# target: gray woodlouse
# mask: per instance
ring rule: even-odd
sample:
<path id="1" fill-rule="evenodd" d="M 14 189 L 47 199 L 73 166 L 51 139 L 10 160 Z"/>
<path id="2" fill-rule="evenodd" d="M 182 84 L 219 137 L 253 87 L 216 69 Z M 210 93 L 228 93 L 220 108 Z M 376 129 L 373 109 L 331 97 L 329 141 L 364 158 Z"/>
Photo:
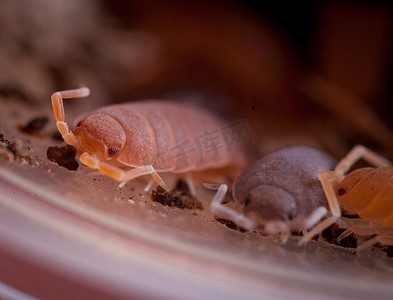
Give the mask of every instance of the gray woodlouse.
<path id="1" fill-rule="evenodd" d="M 327 212 L 327 204 L 322 187 L 318 179 L 318 173 L 323 170 L 330 170 L 337 162 L 328 154 L 318 149 L 306 146 L 289 146 L 266 155 L 254 163 L 236 178 L 233 184 L 233 197 L 236 202 L 244 205 L 244 214 L 237 212 L 221 204 L 227 189 L 226 185 L 221 185 L 212 201 L 211 210 L 214 215 L 225 218 L 246 229 L 255 229 L 260 226 L 264 226 L 263 231 L 268 234 L 281 233 L 288 236 L 291 231 L 300 230 L 305 230 L 315 225 Z M 212 189 L 218 186 L 210 185 Z"/>
<path id="2" fill-rule="evenodd" d="M 345 219 L 349 227 L 338 239 L 338 241 L 353 232 L 358 235 L 376 235 L 375 237 L 360 245 L 357 249 L 362 250 L 378 242 L 385 245 L 393 245 L 393 168 L 388 160 L 363 146 L 359 145 L 353 148 L 337 165 L 333 171 L 325 170 L 321 171 L 318 176 L 322 184 L 328 203 L 331 215 L 316 226 L 307 234 L 303 238 L 299 244 L 304 244 L 315 235 L 320 233 L 338 220 L 341 216 L 341 207 L 350 214 L 357 214 L 361 219 Z M 359 159 L 363 159 L 378 168 L 363 168 L 357 169 L 351 172 L 345 177 L 344 176 Z"/>
<path id="3" fill-rule="evenodd" d="M 219 175 L 235 176 L 244 167 L 246 160 L 240 143 L 233 143 L 230 149 L 223 147 L 204 152 L 202 157 L 195 151 L 188 151 L 186 159 L 180 155 L 173 155 L 173 149 L 186 144 L 189 150 L 198 147 L 194 138 L 210 132 L 218 131 L 228 125 L 217 116 L 201 108 L 189 104 L 166 101 L 146 101 L 106 106 L 85 115 L 78 123 L 74 130 L 70 131 L 65 119 L 63 99 L 68 98 L 87 97 L 90 92 L 88 88 L 55 92 L 51 97 L 52 104 L 57 126 L 65 142 L 76 147 L 81 162 L 90 168 L 97 169 L 102 173 L 120 182 L 120 186 L 137 177 L 147 174 L 151 174 L 154 180 L 164 189 L 168 189 L 166 184 L 158 174 L 160 172 L 168 172 L 186 176 L 190 174 L 204 178 L 214 178 L 214 172 Z"/>

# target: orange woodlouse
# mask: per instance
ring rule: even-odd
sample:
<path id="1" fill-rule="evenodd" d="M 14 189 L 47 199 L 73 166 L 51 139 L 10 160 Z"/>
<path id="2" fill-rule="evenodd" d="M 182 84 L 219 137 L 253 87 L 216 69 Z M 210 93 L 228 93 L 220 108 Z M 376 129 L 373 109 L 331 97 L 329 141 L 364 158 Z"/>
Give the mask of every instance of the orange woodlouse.
<path id="1" fill-rule="evenodd" d="M 388 160 L 363 146 L 359 145 L 353 148 L 337 165 L 333 171 L 326 170 L 319 172 L 318 176 L 322 184 L 328 203 L 331 215 L 322 221 L 303 237 L 299 244 L 304 244 L 314 236 L 320 233 L 338 220 L 341 216 L 341 207 L 350 214 L 356 214 L 362 219 L 350 219 L 350 226 L 347 231 L 342 234 L 341 238 L 353 232 L 359 235 L 368 235 L 377 234 L 375 237 L 360 245 L 359 250 L 366 248 L 378 242 L 385 245 L 393 245 L 393 168 Z M 350 169 L 359 159 L 363 159 L 376 167 L 375 169 L 370 167 L 357 169 L 351 172 L 346 177 L 345 175 Z"/>
<path id="2" fill-rule="evenodd" d="M 228 126 L 222 119 L 203 109 L 190 104 L 165 101 L 145 101 L 106 106 L 89 113 L 81 119 L 74 130 L 70 131 L 65 119 L 63 99 L 68 98 L 86 97 L 91 92 L 86 87 L 52 93 L 51 99 L 57 127 L 65 142 L 76 147 L 81 162 L 89 168 L 97 169 L 102 173 L 120 182 L 120 186 L 137 177 L 147 174 L 151 174 L 154 180 L 165 189 L 169 189 L 158 173 L 163 172 L 175 173 L 184 176 L 191 174 L 203 178 L 213 179 L 215 175 L 222 175 L 225 168 L 225 175 L 235 176 L 243 167 L 246 161 L 240 142 L 224 138 L 217 135 Z M 175 149 L 177 155 L 173 155 Z"/>

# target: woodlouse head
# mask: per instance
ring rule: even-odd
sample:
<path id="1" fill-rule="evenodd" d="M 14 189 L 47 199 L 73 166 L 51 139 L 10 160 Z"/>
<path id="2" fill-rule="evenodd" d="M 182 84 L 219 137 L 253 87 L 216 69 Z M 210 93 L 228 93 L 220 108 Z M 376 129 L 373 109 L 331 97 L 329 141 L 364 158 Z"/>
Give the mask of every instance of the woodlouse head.
<path id="1" fill-rule="evenodd" d="M 87 116 L 77 124 L 77 126 L 73 132 L 78 140 L 79 144 L 77 148 L 79 154 L 86 152 L 90 154 L 99 154 L 99 156 L 106 160 L 110 160 L 118 156 L 124 148 L 126 141 L 126 135 L 124 130 L 117 120 L 108 115 L 100 113 L 95 113 Z"/>
<path id="2" fill-rule="evenodd" d="M 357 169 L 351 172 L 340 182 L 336 188 L 336 193 L 337 199 L 343 209 L 351 213 L 357 213 L 368 205 L 370 204 L 369 199 L 372 199 L 377 194 L 381 187 L 390 177 L 390 168 L 385 168 L 381 167 L 377 169 L 370 167 Z"/>
<path id="3" fill-rule="evenodd" d="M 281 187 L 272 185 L 262 185 L 251 190 L 245 202 L 245 213 L 252 213 L 257 218 L 262 220 L 257 220 L 262 224 L 271 221 L 281 221 L 288 222 L 295 218 L 297 211 L 296 201 L 291 194 Z"/>

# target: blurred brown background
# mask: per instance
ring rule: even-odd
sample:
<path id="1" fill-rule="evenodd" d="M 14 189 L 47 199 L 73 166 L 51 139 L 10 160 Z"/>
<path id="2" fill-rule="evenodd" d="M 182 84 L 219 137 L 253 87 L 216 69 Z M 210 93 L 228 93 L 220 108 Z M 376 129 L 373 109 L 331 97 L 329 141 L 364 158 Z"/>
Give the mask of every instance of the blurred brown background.
<path id="1" fill-rule="evenodd" d="M 90 87 L 92 94 L 89 101 L 68 102 L 69 116 L 85 112 L 93 102 L 95 107 L 109 103 L 152 98 L 173 98 L 198 102 L 230 118 L 247 120 L 253 138 L 252 153 L 259 155 L 280 146 L 296 143 L 306 143 L 323 147 L 338 157 L 343 156 L 354 144 L 361 143 L 393 159 L 392 72 L 392 5 L 384 2 L 368 1 L 318 1 L 311 5 L 284 2 L 262 3 L 251 1 L 172 1 L 36 0 L 13 1 L 5 0 L 0 3 L 0 102 L 20 101 L 22 109 L 32 106 L 49 107 L 49 95 L 56 90 L 73 88 L 83 84 Z"/>

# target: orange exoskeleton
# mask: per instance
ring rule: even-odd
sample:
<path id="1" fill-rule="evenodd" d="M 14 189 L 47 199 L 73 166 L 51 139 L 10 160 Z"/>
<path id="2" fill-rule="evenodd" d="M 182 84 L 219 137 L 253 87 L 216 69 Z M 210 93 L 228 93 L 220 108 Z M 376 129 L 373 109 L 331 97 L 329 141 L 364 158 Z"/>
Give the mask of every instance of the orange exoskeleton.
<path id="1" fill-rule="evenodd" d="M 328 203 L 331 215 L 321 222 L 302 238 L 300 244 L 306 243 L 310 239 L 337 221 L 341 216 L 341 207 L 350 214 L 356 214 L 362 219 L 344 219 L 345 222 L 349 223 L 349 228 L 337 239 L 339 240 L 353 232 L 358 235 L 372 235 L 376 234 L 376 236 L 358 247 L 358 251 L 378 242 L 385 245 L 393 245 L 393 168 L 388 160 L 363 146 L 358 145 L 351 150 L 344 159 L 340 161 L 333 171 L 326 170 L 319 172 L 318 176 L 322 184 Z M 345 175 L 348 172 L 355 162 L 362 158 L 377 168 L 370 167 L 357 169 Z"/>
<path id="2" fill-rule="evenodd" d="M 89 88 L 79 88 L 79 89 L 56 92 L 51 97 L 54 114 L 57 122 L 57 127 L 65 142 L 76 147 L 81 162 L 89 168 L 98 169 L 101 173 L 121 182 L 120 186 L 137 177 L 147 174 L 151 174 L 154 180 L 165 189 L 169 189 L 158 173 L 163 172 L 175 173 L 186 177 L 190 174 L 210 177 L 213 171 L 220 175 L 225 168 L 226 174 L 235 176 L 244 166 L 246 161 L 239 141 L 234 141 L 225 135 L 225 129 L 229 127 L 223 120 L 208 111 L 190 104 L 167 101 L 144 101 L 106 106 L 89 113 L 80 120 L 73 131 L 70 131 L 65 119 L 63 99 L 68 98 L 84 97 L 89 95 Z"/>

